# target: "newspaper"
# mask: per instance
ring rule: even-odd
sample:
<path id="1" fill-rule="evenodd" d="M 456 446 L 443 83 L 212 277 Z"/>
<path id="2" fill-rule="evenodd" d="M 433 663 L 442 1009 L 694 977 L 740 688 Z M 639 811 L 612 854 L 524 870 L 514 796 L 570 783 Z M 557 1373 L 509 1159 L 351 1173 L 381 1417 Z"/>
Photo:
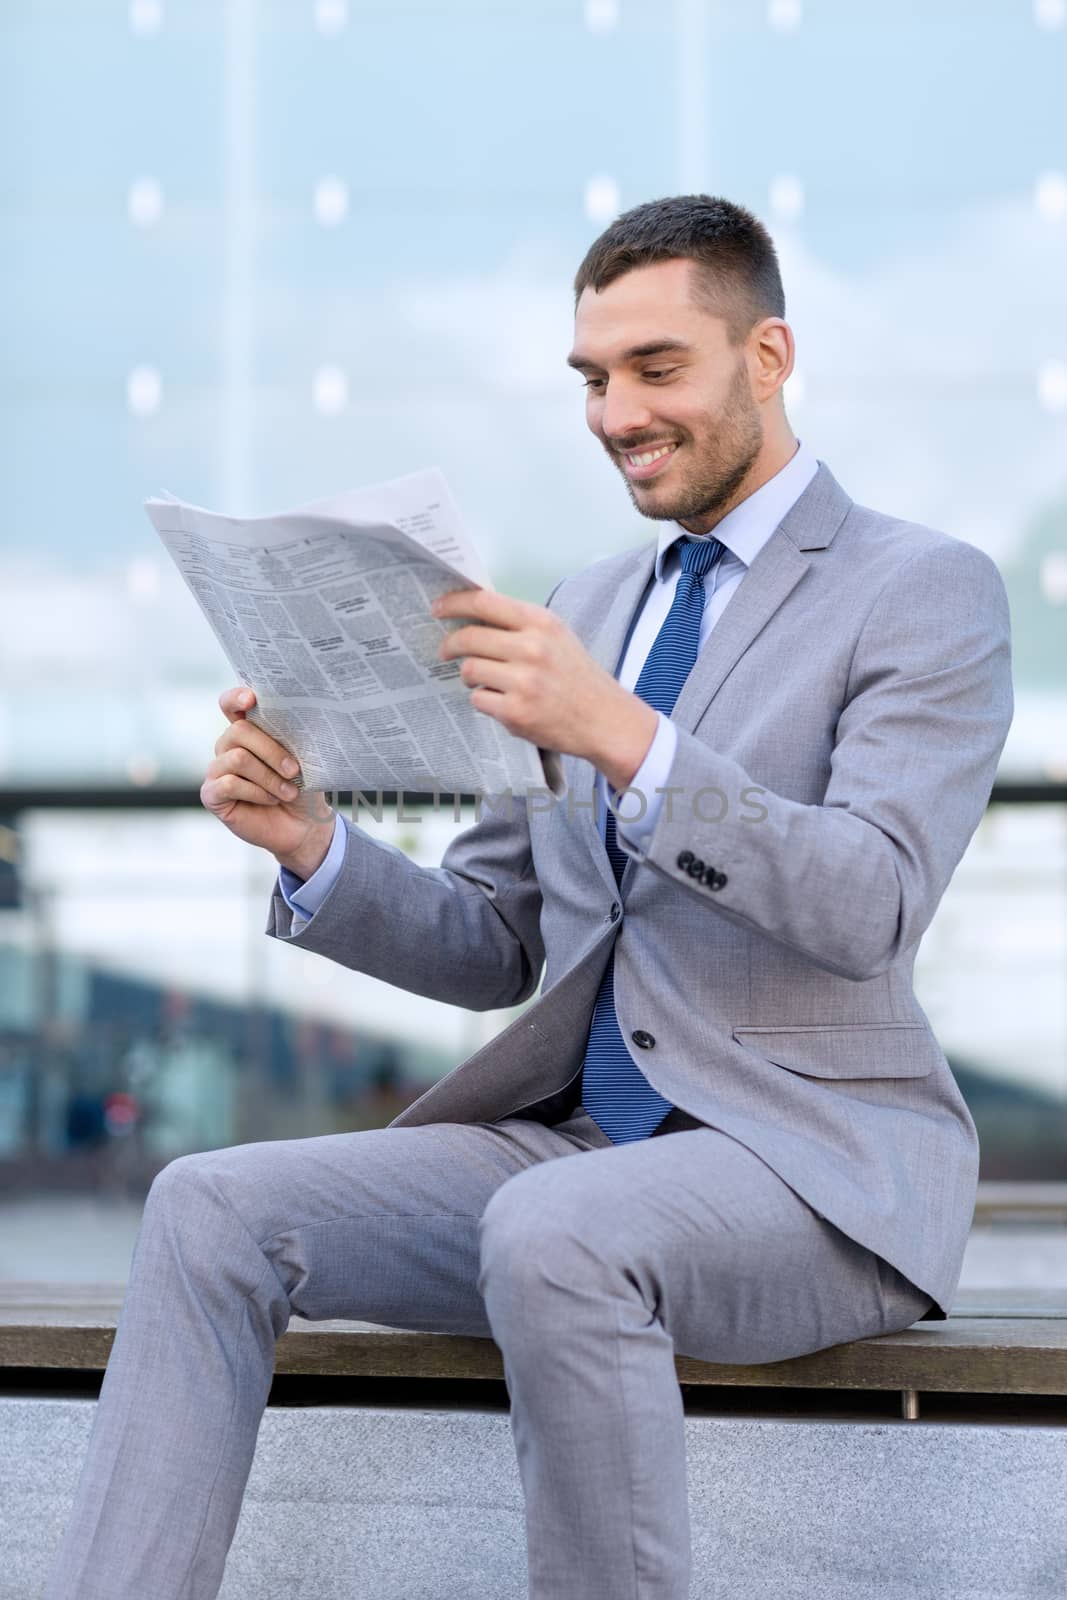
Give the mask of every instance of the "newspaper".
<path id="1" fill-rule="evenodd" d="M 239 681 L 254 689 L 258 703 L 249 715 L 298 759 L 305 790 L 499 795 L 563 792 L 560 757 L 510 733 L 495 719 L 474 709 L 457 660 L 440 660 L 440 640 L 463 620 L 437 620 L 428 607 L 438 594 L 459 588 L 492 587 L 439 469 L 433 468 L 318 501 L 296 510 L 257 518 L 234 518 L 188 504 L 168 493 L 145 501 L 145 510 L 212 628 Z"/>

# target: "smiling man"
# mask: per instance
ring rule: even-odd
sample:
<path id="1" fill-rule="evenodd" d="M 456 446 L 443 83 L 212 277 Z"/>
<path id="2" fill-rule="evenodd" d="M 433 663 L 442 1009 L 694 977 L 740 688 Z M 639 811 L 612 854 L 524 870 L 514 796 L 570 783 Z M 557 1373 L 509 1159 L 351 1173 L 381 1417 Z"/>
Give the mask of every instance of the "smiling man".
<path id="1" fill-rule="evenodd" d="M 911 985 L 916 948 L 985 809 L 1012 714 L 1008 610 L 1002 581 L 987 555 L 950 535 L 857 505 L 788 424 L 781 394 L 795 355 L 773 245 L 758 219 L 725 199 L 688 195 L 637 206 L 595 240 L 578 272 L 572 365 L 585 379 L 587 422 L 657 537 L 563 577 L 543 607 L 485 590 L 443 596 L 437 614 L 463 621 L 444 641 L 479 711 L 562 757 L 567 803 L 491 808 L 427 868 L 293 789 L 290 754 L 245 717 L 254 697 L 232 689 L 201 798 L 237 837 L 272 852 L 280 867 L 266 931 L 275 938 L 413 992 L 479 1010 L 533 1004 L 383 1129 L 239 1146 L 172 1161 L 151 1190 L 75 1507 L 45 1600 L 205 1600 L 218 1593 L 271 1380 L 276 1339 L 294 1314 L 494 1337 L 503 1355 L 525 1503 L 530 1600 L 685 1600 L 691 1577 L 684 1422 L 675 1355 L 728 1363 L 773 1362 L 946 1315 L 956 1288 L 975 1201 L 978 1155 L 974 1125 Z"/>
<path id="2" fill-rule="evenodd" d="M 576 278 L 575 346 L 566 361 L 585 377 L 587 424 L 623 476 L 634 505 L 645 516 L 671 524 L 660 537 L 654 590 L 637 618 L 637 646 L 618 678 L 633 687 L 636 667 L 670 608 L 681 558 L 672 547 L 682 532 L 705 536 L 731 512 L 775 480 L 760 503 L 751 503 L 704 589 L 711 602 L 700 643 L 744 574 L 757 546 L 740 529 L 772 528 L 771 512 L 782 514 L 815 474 L 817 462 L 798 446 L 786 417 L 781 387 L 793 369 L 794 347 L 772 243 L 760 223 L 736 207 L 699 198 L 685 202 L 654 202 L 628 215 L 592 247 Z M 461 629 L 447 640 L 441 654 L 466 657 L 461 674 L 474 688 L 474 704 L 522 736 L 551 748 L 586 757 L 616 789 L 633 788 L 634 801 L 616 798 L 618 817 L 655 819 L 673 740 L 660 712 L 661 739 L 652 765 L 639 769 L 657 730 L 657 717 L 637 695 L 622 696 L 590 659 L 579 660 L 550 618 L 485 591 L 474 604 L 462 590 L 434 609 L 439 616 L 477 617 L 494 629 Z M 692 257 L 666 256 L 684 203 L 690 205 Z M 558 704 L 544 703 L 555 684 Z"/>
<path id="3" fill-rule="evenodd" d="M 676 521 L 689 533 L 703 534 L 782 465 L 797 447 L 785 417 L 781 386 L 793 368 L 793 337 L 785 320 L 781 291 L 772 280 L 763 299 L 745 312 L 760 329 L 760 337 L 749 350 L 743 318 L 731 313 L 730 297 L 710 292 L 706 271 L 693 259 L 666 259 L 613 276 L 609 250 L 600 262 L 589 265 L 579 277 L 575 349 L 566 360 L 586 379 L 588 424 L 627 481 L 635 507 L 645 516 Z M 627 342 L 634 326 L 662 326 L 664 335 L 633 345 Z"/>

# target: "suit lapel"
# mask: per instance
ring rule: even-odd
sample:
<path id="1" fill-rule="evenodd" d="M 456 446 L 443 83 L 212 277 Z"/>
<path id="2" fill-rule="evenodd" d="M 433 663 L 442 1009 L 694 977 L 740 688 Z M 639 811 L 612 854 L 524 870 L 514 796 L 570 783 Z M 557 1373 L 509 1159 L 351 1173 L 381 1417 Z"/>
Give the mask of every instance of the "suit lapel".
<path id="1" fill-rule="evenodd" d="M 782 535 L 780 527 L 762 547 L 714 626 L 680 692 L 670 719 L 687 731 L 692 731 L 734 666 L 784 602 L 811 565 L 810 560 Z"/>
<path id="2" fill-rule="evenodd" d="M 812 565 L 806 551 L 827 548 L 853 503 L 821 461 L 816 474 L 759 552 L 716 622 L 681 691 L 670 720 L 691 733 L 736 663 L 764 629 Z M 654 569 L 656 545 L 635 551 L 633 565 L 610 598 L 602 621 L 585 641 L 587 650 L 602 667 L 614 676 L 631 621 Z M 612 891 L 617 893 L 613 871 L 591 809 L 575 811 L 599 869 Z M 565 755 L 563 763 L 566 784 L 581 800 L 589 796 L 597 777 L 592 763 Z M 631 859 L 624 870 L 623 887 L 627 884 L 635 864 Z"/>
<path id="3" fill-rule="evenodd" d="M 852 503 L 821 461 L 816 474 L 762 547 L 719 617 L 681 690 L 671 719 L 691 733 L 732 669 L 763 630 L 813 564 L 805 552 L 828 548 Z"/>

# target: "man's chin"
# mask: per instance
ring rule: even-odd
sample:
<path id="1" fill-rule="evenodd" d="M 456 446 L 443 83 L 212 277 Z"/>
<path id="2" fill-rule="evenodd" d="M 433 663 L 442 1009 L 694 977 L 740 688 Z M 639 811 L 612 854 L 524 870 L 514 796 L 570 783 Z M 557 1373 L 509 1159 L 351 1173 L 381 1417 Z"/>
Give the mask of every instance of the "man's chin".
<path id="1" fill-rule="evenodd" d="M 672 497 L 670 491 L 660 487 L 654 480 L 646 483 L 632 481 L 623 473 L 624 480 L 633 505 L 638 512 L 647 518 L 660 521 L 677 520 L 680 511 L 684 515 L 684 508 L 677 503 L 677 493 Z"/>

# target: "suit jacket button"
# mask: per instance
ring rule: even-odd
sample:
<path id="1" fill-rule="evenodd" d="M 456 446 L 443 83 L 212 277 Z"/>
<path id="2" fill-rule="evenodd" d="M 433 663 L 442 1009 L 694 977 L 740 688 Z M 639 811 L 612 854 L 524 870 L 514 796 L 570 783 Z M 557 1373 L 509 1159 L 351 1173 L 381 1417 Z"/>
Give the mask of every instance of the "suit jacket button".
<path id="1" fill-rule="evenodd" d="M 613 923 L 617 921 L 621 913 L 621 908 L 618 901 L 612 903 L 609 914 L 610 920 Z"/>
<path id="2" fill-rule="evenodd" d="M 713 890 L 720 890 L 727 885 L 728 879 L 725 873 L 719 872 L 709 886 Z"/>
<path id="3" fill-rule="evenodd" d="M 708 866 L 703 875 L 703 881 L 711 890 L 719 890 L 728 882 L 727 877 L 712 866 Z"/>
<path id="4" fill-rule="evenodd" d="M 705 869 L 705 864 L 700 858 L 696 858 L 691 861 L 686 870 L 691 877 L 696 878 L 701 878 Z"/>
<path id="5" fill-rule="evenodd" d="M 639 1048 L 646 1049 L 652 1048 L 655 1043 L 654 1037 L 649 1033 L 643 1030 L 639 1029 L 633 1032 L 631 1036 L 633 1041 Z"/>
<path id="6" fill-rule="evenodd" d="M 683 871 L 687 870 L 694 858 L 692 852 L 688 850 L 684 850 L 677 856 L 677 867 Z"/>

